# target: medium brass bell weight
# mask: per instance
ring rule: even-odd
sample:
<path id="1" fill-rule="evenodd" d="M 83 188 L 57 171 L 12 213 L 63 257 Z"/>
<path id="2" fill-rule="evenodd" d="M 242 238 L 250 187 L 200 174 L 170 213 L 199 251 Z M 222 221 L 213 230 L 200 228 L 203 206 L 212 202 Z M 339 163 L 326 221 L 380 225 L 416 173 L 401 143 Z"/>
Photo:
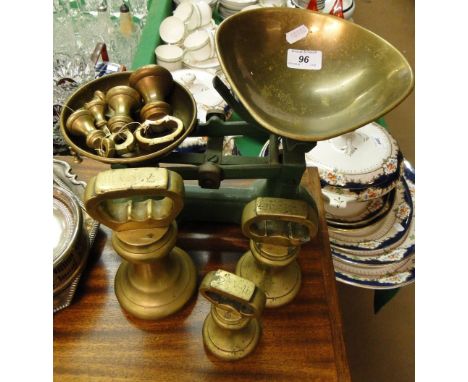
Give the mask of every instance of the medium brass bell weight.
<path id="1" fill-rule="evenodd" d="M 176 140 L 183 132 L 184 127 L 182 122 L 179 118 L 170 115 L 172 112 L 172 106 L 165 100 L 171 92 L 174 86 L 172 75 L 167 69 L 157 65 L 147 65 L 140 68 L 131 74 L 129 81 L 130 86 L 137 90 L 139 94 L 143 97 L 144 105 L 140 111 L 140 118 L 143 123 L 135 130 L 135 137 L 138 142 L 140 148 L 144 151 L 153 151 Z"/>
<path id="2" fill-rule="evenodd" d="M 165 317 L 179 310 L 191 298 L 196 286 L 196 272 L 194 264 L 186 252 L 175 246 L 178 231 L 175 219 L 183 207 L 184 186 L 182 178 L 176 173 L 163 168 L 131 168 L 103 171 L 89 181 L 85 193 L 85 205 L 88 212 L 92 217 L 113 230 L 112 243 L 115 250 L 123 259 L 115 278 L 115 293 L 122 308 L 132 315 L 142 319 L 157 319 Z"/>
<path id="3" fill-rule="evenodd" d="M 316 211 L 304 201 L 280 198 L 259 197 L 247 204 L 243 210 L 242 221 L 242 230 L 245 236 L 250 237 L 250 250 L 244 254 L 238 262 L 236 268 L 236 274 L 253 282 L 266 293 L 266 308 L 272 308 L 282 306 L 292 301 L 300 290 L 302 276 L 299 264 L 296 259 L 300 251 L 300 247 L 316 235 L 318 227 L 318 219 Z"/>
<path id="4" fill-rule="evenodd" d="M 223 270 L 219 270 L 207 273 L 200 286 L 200 293 L 212 303 L 211 310 L 204 322 L 203 329 L 203 341 L 206 348 L 215 356 L 224 360 L 233 361 L 246 357 L 254 350 L 261 336 L 261 329 L 259 318 L 265 306 L 265 294 L 250 281 Z"/>

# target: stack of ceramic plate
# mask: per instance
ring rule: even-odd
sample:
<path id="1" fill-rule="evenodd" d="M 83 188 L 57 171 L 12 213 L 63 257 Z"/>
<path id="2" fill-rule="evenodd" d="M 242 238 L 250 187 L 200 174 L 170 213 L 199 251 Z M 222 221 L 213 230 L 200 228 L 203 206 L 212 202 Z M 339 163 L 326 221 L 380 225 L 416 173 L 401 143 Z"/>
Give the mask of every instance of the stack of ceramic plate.
<path id="1" fill-rule="evenodd" d="M 218 1 L 219 0 L 196 0 L 202 2 L 203 1 L 207 3 L 214 10 Z M 173 0 L 176 8 L 181 2 L 187 1 L 185 0 Z"/>
<path id="2" fill-rule="evenodd" d="M 249 6 L 256 5 L 258 2 L 258 0 L 220 0 L 219 3 L 218 12 L 221 18 L 225 19 L 239 12 L 245 8 Z"/>
<path id="3" fill-rule="evenodd" d="M 351 133 L 325 141 L 318 142 L 317 146 L 306 155 L 307 165 L 317 167 L 320 175 L 331 246 L 337 280 L 370 289 L 383 289 L 400 287 L 414 281 L 415 273 L 414 263 L 415 251 L 414 224 L 415 226 L 414 171 L 408 161 L 404 160 L 396 142 L 384 128 L 374 122 Z"/>

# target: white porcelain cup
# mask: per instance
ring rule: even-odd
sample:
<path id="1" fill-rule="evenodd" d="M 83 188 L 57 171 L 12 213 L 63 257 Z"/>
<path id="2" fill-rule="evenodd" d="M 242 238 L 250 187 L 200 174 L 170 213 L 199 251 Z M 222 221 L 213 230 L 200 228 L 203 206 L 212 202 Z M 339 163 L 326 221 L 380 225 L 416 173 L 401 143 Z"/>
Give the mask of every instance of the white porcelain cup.
<path id="1" fill-rule="evenodd" d="M 212 19 L 212 9 L 208 3 L 204 1 L 197 1 L 195 4 L 199 11 L 201 16 L 200 26 L 203 27 L 209 25 Z"/>
<path id="2" fill-rule="evenodd" d="M 176 45 L 160 45 L 155 49 L 155 53 L 157 62 L 157 64 L 167 69 L 172 72 L 173 71 L 178 70 L 182 68 L 182 62 L 184 53 L 183 49 Z"/>
<path id="3" fill-rule="evenodd" d="M 187 29 L 186 25 L 183 21 L 178 18 L 174 16 L 169 16 L 162 21 L 160 25 L 159 32 L 161 38 L 165 43 L 170 44 L 175 44 L 179 43 L 183 40 L 187 33 Z"/>
<path id="4" fill-rule="evenodd" d="M 179 4 L 175 10 L 173 15 L 183 21 L 188 31 L 192 31 L 196 29 L 201 26 L 201 16 L 200 11 L 197 6 L 192 1 L 186 1 Z"/>
<path id="5" fill-rule="evenodd" d="M 213 52 L 213 49 L 210 37 L 208 32 L 204 30 L 196 30 L 190 34 L 186 37 L 183 43 L 185 49 L 185 53 L 189 55 L 190 59 L 199 62 L 204 61 L 210 58 Z"/>
<path id="6" fill-rule="evenodd" d="M 185 23 L 187 23 L 192 16 L 193 12 L 193 5 L 191 1 L 184 1 L 186 2 L 181 2 L 175 9 L 173 13 L 173 16 L 178 18 Z"/>

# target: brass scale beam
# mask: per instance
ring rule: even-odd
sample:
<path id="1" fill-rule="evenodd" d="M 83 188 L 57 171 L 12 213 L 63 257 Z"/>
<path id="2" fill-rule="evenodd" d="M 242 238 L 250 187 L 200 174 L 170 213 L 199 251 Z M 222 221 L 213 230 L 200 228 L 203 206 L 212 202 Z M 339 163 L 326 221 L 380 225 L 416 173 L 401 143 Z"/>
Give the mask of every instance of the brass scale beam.
<path id="1" fill-rule="evenodd" d="M 244 120 L 242 121 L 225 122 L 215 115 L 211 116 L 205 124 L 198 124 L 189 136 L 208 136 L 207 150 L 203 153 L 193 153 L 173 152 L 158 161 L 157 165 L 162 164 L 181 175 L 184 180 L 199 180 L 199 185 L 185 184 L 185 205 L 179 220 L 192 220 L 192 216 L 201 221 L 215 221 L 239 224 L 243 207 L 250 201 L 259 196 L 279 197 L 304 200 L 315 208 L 315 203 L 308 192 L 299 184 L 306 167 L 305 162 L 305 154 L 315 146 L 316 142 L 301 142 L 282 137 L 283 150 L 280 155 L 278 135 L 269 134 L 269 151 L 267 157 L 235 156 L 222 156 L 224 136 L 234 136 L 267 137 L 266 131 L 258 125 L 248 112 L 219 78 L 215 76 L 213 86 L 233 110 Z M 218 171 L 220 180 L 233 179 L 255 179 L 252 185 L 245 187 L 227 187 L 205 184 L 201 180 L 200 169 L 207 165 L 209 172 L 213 169 Z M 138 163 L 138 167 L 155 165 L 154 161 Z M 125 167 L 121 165 L 112 165 L 113 169 Z"/>

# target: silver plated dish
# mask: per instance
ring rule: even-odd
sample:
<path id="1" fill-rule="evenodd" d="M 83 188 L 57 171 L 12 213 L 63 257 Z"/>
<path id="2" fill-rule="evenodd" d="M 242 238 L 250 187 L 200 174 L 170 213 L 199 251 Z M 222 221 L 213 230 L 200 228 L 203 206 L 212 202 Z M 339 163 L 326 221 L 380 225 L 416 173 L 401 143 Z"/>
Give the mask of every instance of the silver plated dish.
<path id="1" fill-rule="evenodd" d="M 54 313 L 70 305 L 74 295 L 87 260 L 89 251 L 94 241 L 100 224 L 87 214 L 82 200 L 86 183 L 76 180 L 76 175 L 72 174 L 70 166 L 66 162 L 53 159 L 54 212 L 54 223 L 56 227 L 56 245 L 54 249 L 54 288 L 53 309 Z"/>

